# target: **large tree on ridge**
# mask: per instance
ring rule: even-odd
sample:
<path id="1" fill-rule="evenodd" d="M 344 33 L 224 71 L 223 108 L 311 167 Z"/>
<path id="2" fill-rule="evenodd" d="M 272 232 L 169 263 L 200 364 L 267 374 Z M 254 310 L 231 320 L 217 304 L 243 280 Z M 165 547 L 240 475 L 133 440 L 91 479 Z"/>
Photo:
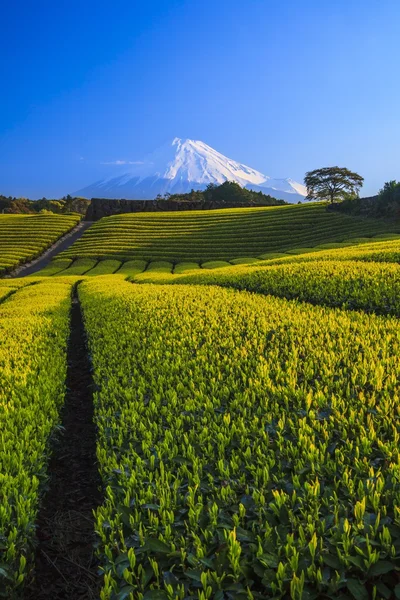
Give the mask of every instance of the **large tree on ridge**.
<path id="1" fill-rule="evenodd" d="M 307 200 L 328 200 L 332 203 L 336 200 L 341 200 L 351 195 L 358 196 L 359 192 L 364 182 L 364 178 L 358 174 L 346 168 L 336 167 L 327 167 L 314 170 L 306 173 L 304 180 L 307 190 Z"/>

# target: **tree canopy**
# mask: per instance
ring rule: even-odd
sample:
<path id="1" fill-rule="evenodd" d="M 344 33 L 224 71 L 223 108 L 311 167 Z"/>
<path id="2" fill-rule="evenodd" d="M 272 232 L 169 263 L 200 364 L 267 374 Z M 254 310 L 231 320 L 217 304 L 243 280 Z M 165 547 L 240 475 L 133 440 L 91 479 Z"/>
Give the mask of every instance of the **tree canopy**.
<path id="1" fill-rule="evenodd" d="M 341 200 L 348 198 L 349 194 L 357 198 L 364 181 L 362 176 L 346 168 L 336 167 L 327 167 L 314 170 L 306 173 L 304 180 L 307 190 L 307 200 L 327 200 L 332 203 L 336 200 Z"/>
<path id="2" fill-rule="evenodd" d="M 37 200 L 32 200 L 25 198 L 7 197 L 0 194 L 0 212 L 11 213 L 24 213 L 28 214 L 37 213 L 44 211 L 60 214 L 65 214 L 75 212 L 84 215 L 90 203 L 90 200 L 78 197 L 73 197 L 69 195 L 57 200 L 44 198 Z"/>
<path id="3" fill-rule="evenodd" d="M 197 202 L 202 203 L 206 202 L 215 203 L 236 203 L 239 205 L 279 205 L 286 204 L 285 200 L 280 200 L 273 197 L 260 191 L 256 192 L 242 187 L 237 183 L 232 181 L 227 181 L 219 185 L 211 183 L 207 186 L 205 190 L 193 190 L 189 193 L 177 194 L 167 194 L 157 196 L 156 200 L 161 201 L 165 200 L 179 203 L 192 202 Z"/>

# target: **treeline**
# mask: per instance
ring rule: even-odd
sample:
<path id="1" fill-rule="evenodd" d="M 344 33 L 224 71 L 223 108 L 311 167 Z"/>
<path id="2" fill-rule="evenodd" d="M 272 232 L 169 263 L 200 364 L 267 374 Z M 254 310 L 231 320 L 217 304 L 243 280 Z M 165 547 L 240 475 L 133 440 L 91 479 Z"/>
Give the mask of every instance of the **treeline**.
<path id="1" fill-rule="evenodd" d="M 256 192 L 242 187 L 235 182 L 227 181 L 220 185 L 213 184 L 209 184 L 206 189 L 201 191 L 191 190 L 191 192 L 182 194 L 172 194 L 158 195 L 156 198 L 157 201 L 165 201 L 181 203 L 190 202 L 190 203 L 197 202 L 200 204 L 205 203 L 217 203 L 226 204 L 236 203 L 239 205 L 283 205 L 287 203 L 283 200 L 280 200 L 261 192 Z"/>
<path id="2" fill-rule="evenodd" d="M 161 207 L 165 202 L 165 210 L 175 209 L 174 204 L 178 210 L 180 204 L 183 210 L 187 204 L 197 204 L 201 207 L 208 206 L 256 206 L 283 205 L 287 203 L 283 200 L 279 200 L 261 192 L 256 192 L 243 188 L 237 183 L 228 181 L 220 185 L 209 184 L 205 190 L 199 191 L 192 190 L 191 192 L 183 194 L 172 194 L 158 195 L 154 201 L 146 201 L 142 210 L 151 210 L 150 203 L 155 203 Z M 66 196 L 60 199 L 50 199 L 44 198 L 37 200 L 32 200 L 25 198 L 7 197 L 0 194 L 0 213 L 42 213 L 49 212 L 59 214 L 73 213 L 86 214 L 91 201 L 85 198 Z"/>
<path id="3" fill-rule="evenodd" d="M 24 214 L 47 213 L 65 214 L 74 213 L 85 214 L 90 203 L 90 200 L 78 197 L 66 196 L 60 199 L 48 199 L 44 198 L 37 200 L 32 200 L 25 198 L 7 197 L 0 194 L 0 213 L 13 214 Z"/>
<path id="4" fill-rule="evenodd" d="M 384 183 L 384 186 L 376 196 L 365 198 L 348 198 L 339 203 L 331 205 L 330 209 L 357 216 L 364 216 L 377 218 L 396 219 L 400 219 L 400 182 L 394 180 Z"/>

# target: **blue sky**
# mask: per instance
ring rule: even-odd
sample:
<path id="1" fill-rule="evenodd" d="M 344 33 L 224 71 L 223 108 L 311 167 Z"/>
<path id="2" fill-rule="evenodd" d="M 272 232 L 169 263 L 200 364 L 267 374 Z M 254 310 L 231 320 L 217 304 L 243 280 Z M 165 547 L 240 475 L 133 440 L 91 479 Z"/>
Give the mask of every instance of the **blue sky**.
<path id="1" fill-rule="evenodd" d="M 136 161 L 174 136 L 200 139 L 226 155 L 274 177 L 291 177 L 301 182 L 306 170 L 335 163 L 359 171 L 365 178 L 364 194 L 375 193 L 387 179 L 400 179 L 400 81 L 398 74 L 400 59 L 400 2 L 396 0 L 285 0 L 167 0 L 119 1 L 20 1 L 1 3 L 0 20 L 2 27 L 2 48 L 0 63 L 0 194 L 40 197 L 59 197 L 112 173 L 113 166 L 102 164 L 119 160 Z"/>

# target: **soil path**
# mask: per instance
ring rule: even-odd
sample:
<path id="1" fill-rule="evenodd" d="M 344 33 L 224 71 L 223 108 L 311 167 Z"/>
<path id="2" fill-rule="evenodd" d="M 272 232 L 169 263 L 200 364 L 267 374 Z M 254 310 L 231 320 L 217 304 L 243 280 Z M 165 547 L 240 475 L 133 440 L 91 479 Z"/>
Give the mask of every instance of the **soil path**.
<path id="1" fill-rule="evenodd" d="M 34 274 L 42 269 L 53 260 L 52 259 L 60 253 L 66 250 L 83 235 L 83 233 L 94 223 L 90 221 L 81 221 L 75 228 L 61 238 L 38 258 L 24 265 L 18 267 L 8 275 L 5 278 L 23 277 Z"/>
<path id="2" fill-rule="evenodd" d="M 101 503 L 101 483 L 96 464 L 96 429 L 93 421 L 92 382 L 89 360 L 85 343 L 85 335 L 80 306 L 75 288 L 71 317 L 71 329 L 68 350 L 67 392 L 62 417 L 62 431 L 57 437 L 53 446 L 53 453 L 48 469 L 49 477 L 49 487 L 44 497 L 37 521 L 38 544 L 34 575 L 35 579 L 26 590 L 23 600 L 96 600 L 99 596 L 99 584 L 100 578 L 97 574 L 97 566 L 93 551 L 95 539 L 93 510 Z"/>

